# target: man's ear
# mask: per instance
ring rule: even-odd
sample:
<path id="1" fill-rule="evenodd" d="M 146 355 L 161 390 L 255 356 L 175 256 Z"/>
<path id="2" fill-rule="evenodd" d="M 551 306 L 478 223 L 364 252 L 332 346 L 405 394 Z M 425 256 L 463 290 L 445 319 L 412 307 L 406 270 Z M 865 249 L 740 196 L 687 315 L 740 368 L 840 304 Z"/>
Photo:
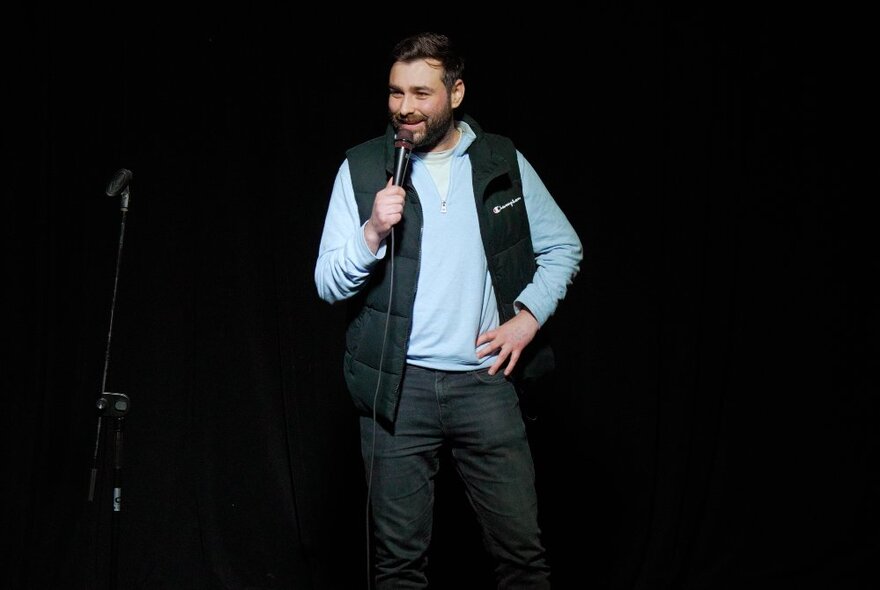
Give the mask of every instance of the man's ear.
<path id="1" fill-rule="evenodd" d="M 462 103 L 464 96 L 465 90 L 465 86 L 463 80 L 459 79 L 453 84 L 451 92 L 451 105 L 453 109 L 458 107 Z"/>

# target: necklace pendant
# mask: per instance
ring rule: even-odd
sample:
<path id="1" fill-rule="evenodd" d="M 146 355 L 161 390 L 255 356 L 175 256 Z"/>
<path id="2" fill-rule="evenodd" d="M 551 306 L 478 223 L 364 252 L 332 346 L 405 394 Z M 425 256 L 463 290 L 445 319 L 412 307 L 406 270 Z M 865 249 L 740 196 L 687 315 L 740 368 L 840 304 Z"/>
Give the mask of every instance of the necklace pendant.
<path id="1" fill-rule="evenodd" d="M 442 200 L 441 203 L 440 213 L 447 213 L 447 209 L 446 200 Z"/>

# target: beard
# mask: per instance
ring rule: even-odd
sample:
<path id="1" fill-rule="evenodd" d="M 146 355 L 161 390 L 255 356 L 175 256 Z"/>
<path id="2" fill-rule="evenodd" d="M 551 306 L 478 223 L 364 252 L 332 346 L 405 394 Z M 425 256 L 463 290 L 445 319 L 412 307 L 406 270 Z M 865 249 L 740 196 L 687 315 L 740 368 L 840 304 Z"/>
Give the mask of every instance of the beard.
<path id="1" fill-rule="evenodd" d="M 414 148 L 420 151 L 425 151 L 429 150 L 438 144 L 446 136 L 453 124 L 453 118 L 454 114 L 451 105 L 447 104 L 443 110 L 432 116 L 417 118 L 416 117 L 404 118 L 399 117 L 393 113 L 389 113 L 391 123 L 395 130 L 398 130 L 402 124 L 406 123 L 411 124 L 425 121 L 425 131 L 414 133 Z"/>

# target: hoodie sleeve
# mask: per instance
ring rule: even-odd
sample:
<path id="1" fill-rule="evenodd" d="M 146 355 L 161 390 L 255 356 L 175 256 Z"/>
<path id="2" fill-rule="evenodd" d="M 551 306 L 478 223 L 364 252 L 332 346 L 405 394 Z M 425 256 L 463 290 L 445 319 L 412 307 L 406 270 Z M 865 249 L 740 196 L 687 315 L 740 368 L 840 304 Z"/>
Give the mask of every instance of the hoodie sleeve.
<path id="1" fill-rule="evenodd" d="M 533 280 L 524 289 L 516 300 L 517 311 L 525 307 L 534 315 L 540 325 L 544 324 L 555 311 L 559 303 L 564 297 L 570 284 L 578 272 L 583 253 L 581 241 L 570 222 L 552 197 L 537 173 L 521 153 L 517 151 L 517 156 L 523 184 L 523 191 L 537 267 Z"/>
<path id="2" fill-rule="evenodd" d="M 321 299 L 332 303 L 350 298 L 362 288 L 376 264 L 386 255 L 386 245 L 383 240 L 375 256 L 370 250 L 366 243 L 363 229 L 354 195 L 348 162 L 345 160 L 340 167 L 335 179 L 325 220 L 314 276 L 318 293 Z"/>

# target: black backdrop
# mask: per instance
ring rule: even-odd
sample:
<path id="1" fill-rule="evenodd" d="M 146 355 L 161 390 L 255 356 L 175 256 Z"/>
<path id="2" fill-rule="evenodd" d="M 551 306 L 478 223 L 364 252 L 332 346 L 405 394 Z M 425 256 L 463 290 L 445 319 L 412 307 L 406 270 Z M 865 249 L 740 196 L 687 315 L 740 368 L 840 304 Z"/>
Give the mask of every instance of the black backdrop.
<path id="1" fill-rule="evenodd" d="M 878 556 L 878 408 L 867 375 L 876 353 L 876 299 L 868 284 L 876 268 L 855 182 L 854 146 L 865 108 L 857 59 L 866 44 L 850 28 L 859 16 L 668 11 L 645 5 L 601 3 L 568 13 L 449 25 L 432 18 L 355 28 L 345 11 L 319 17 L 293 8 L 193 11 L 125 8 L 105 13 L 31 8 L 7 22 L 4 223 L 9 325 L 4 372 L 4 554 L 14 556 L 2 573 L 8 589 L 106 588 L 116 555 L 120 589 L 320 589 L 365 587 L 365 494 L 354 415 L 340 376 L 345 308 L 326 305 L 316 297 L 311 274 L 332 179 L 347 147 L 381 133 L 385 123 L 386 54 L 397 37 L 429 27 L 450 33 L 468 57 L 465 109 L 488 130 L 510 135 L 539 171 L 582 237 L 586 258 L 567 299 L 547 327 L 556 339 L 560 370 L 538 390 L 530 430 L 538 467 L 542 518 L 559 588 L 862 588 L 859 576 Z M 111 519 L 109 441 L 102 441 L 96 502 L 87 503 L 120 224 L 119 202 L 102 191 L 121 166 L 133 171 L 106 390 L 128 394 L 132 408 L 123 421 L 122 511 Z M 453 476 L 440 477 L 432 573 L 436 588 L 491 587 L 476 528 Z"/>

